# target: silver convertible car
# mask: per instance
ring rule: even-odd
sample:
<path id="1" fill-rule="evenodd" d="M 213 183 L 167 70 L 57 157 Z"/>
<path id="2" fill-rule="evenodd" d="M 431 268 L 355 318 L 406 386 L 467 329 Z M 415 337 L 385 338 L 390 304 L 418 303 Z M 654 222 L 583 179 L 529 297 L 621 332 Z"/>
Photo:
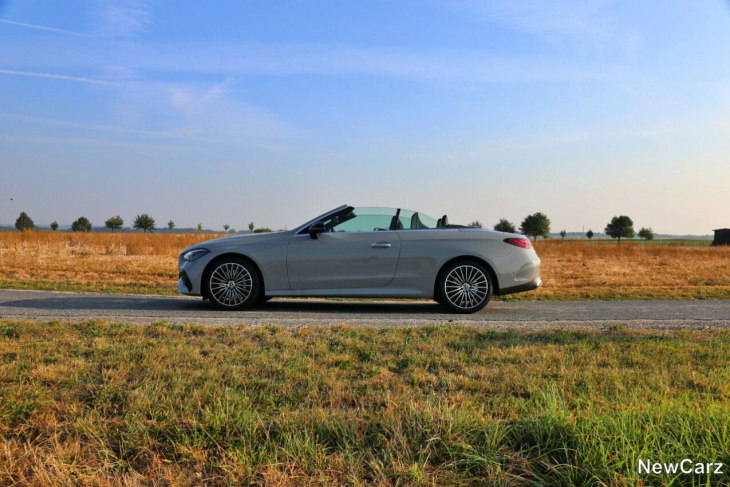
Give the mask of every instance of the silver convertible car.
<path id="1" fill-rule="evenodd" d="M 536 289 L 541 286 L 540 261 L 528 239 L 521 235 L 449 224 L 447 215 L 437 220 L 421 213 L 405 209 L 354 207 L 343 205 L 289 231 L 223 237 L 198 244 L 186 249 L 180 254 L 178 292 L 202 296 L 218 308 L 225 310 L 242 310 L 275 297 L 357 297 L 380 298 L 431 298 L 457 313 L 473 313 L 485 307 L 492 295 L 503 295 Z"/>

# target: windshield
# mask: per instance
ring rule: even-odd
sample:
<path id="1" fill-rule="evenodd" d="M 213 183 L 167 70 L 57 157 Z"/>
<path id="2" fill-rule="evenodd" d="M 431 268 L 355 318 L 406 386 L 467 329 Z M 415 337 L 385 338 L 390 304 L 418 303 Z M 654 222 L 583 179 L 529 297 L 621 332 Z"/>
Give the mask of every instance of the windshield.
<path id="1" fill-rule="evenodd" d="M 437 220 L 428 215 L 410 210 L 394 208 L 374 207 L 342 207 L 342 209 L 316 220 L 324 225 L 325 233 L 386 231 L 391 230 L 416 230 L 441 228 L 438 224 Z M 307 233 L 309 225 L 298 233 Z"/>
<path id="2" fill-rule="evenodd" d="M 327 217 L 322 220 L 325 228 L 325 232 L 362 232 L 390 230 L 397 212 L 397 209 L 387 208 L 379 208 L 359 207 L 357 208 L 349 208 L 346 210 Z"/>

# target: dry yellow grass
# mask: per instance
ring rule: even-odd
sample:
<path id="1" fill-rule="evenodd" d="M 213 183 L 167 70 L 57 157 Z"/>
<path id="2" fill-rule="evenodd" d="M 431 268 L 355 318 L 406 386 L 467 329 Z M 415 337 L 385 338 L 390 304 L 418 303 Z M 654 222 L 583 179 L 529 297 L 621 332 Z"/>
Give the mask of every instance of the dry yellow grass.
<path id="1" fill-rule="evenodd" d="M 545 282 L 544 286 L 536 292 L 519 295 L 539 299 L 730 299 L 730 246 L 716 247 L 674 244 L 670 245 L 648 245 L 631 242 L 625 242 L 618 245 L 614 241 L 589 243 L 585 242 L 540 241 L 534 246 L 542 260 L 542 275 Z"/>
<path id="2" fill-rule="evenodd" d="M 135 234 L 23 232 L 19 233 L 0 233 L 0 286 L 8 288 L 154 293 L 159 294 L 171 294 L 175 292 L 177 281 L 177 258 L 180 251 L 186 247 L 219 236 L 202 234 Z"/>
<path id="3" fill-rule="evenodd" d="M 537 291 L 515 295 L 512 299 L 730 299 L 730 247 L 643 245 L 627 242 L 618 245 L 614 242 L 539 241 L 534 245 L 542 260 L 542 275 L 546 285 Z M 177 257 L 182 248 L 222 235 L 188 234 L 140 234 L 27 232 L 15 233 L 0 233 L 0 287 L 11 288 L 174 294 L 176 289 L 177 275 Z"/>

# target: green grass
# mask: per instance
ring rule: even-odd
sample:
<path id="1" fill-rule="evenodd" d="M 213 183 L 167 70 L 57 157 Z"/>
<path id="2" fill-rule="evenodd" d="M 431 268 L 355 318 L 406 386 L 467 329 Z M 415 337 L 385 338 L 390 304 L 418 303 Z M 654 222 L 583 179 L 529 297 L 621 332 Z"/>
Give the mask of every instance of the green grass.
<path id="1" fill-rule="evenodd" d="M 149 326 L 102 322 L 3 322 L 0 330 L 0 484 L 27 483 L 63 484 L 128 483 L 191 485 L 235 483 L 385 485 L 593 485 L 600 482 L 610 485 L 705 485 L 725 481 L 725 477 L 685 475 L 675 477 L 637 474 L 638 460 L 730 462 L 730 332 L 646 332 L 629 330 L 617 324 L 600 332 L 555 330 L 535 333 L 440 325 L 415 328 L 286 327 L 210 327 L 157 323 Z"/>
<path id="2" fill-rule="evenodd" d="M 711 239 L 655 239 L 644 243 L 655 245 L 676 245 L 699 246 L 709 246 L 713 243 Z"/>

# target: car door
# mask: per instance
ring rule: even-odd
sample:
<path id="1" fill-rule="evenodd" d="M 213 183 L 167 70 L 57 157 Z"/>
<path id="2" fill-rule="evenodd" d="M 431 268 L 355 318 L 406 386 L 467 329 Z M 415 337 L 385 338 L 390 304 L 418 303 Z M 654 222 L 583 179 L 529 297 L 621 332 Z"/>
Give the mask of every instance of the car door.
<path id="1" fill-rule="evenodd" d="M 375 208 L 348 208 L 344 213 L 328 217 L 324 222 L 326 230 L 313 239 L 307 231 L 292 237 L 289 242 L 287 253 L 287 271 L 291 290 L 374 288 L 386 286 L 392 281 L 397 267 L 400 251 L 400 239 L 395 231 L 390 230 L 390 226 L 396 213 L 397 209 Z"/>

